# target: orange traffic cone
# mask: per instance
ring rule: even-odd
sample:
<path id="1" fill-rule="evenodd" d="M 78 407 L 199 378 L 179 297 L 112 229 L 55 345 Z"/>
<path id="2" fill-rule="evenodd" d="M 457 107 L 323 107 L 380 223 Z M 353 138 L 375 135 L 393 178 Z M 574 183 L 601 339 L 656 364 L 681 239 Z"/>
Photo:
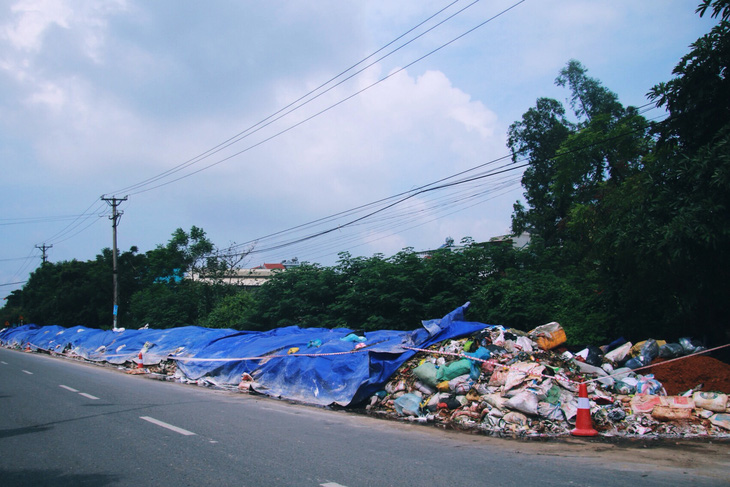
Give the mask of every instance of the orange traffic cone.
<path id="1" fill-rule="evenodd" d="M 590 410 L 590 406 L 587 391 L 587 386 L 584 382 L 579 385 L 579 391 L 578 406 L 576 420 L 576 428 L 571 431 L 571 434 L 575 436 L 597 436 L 598 432 L 593 428 Z"/>
<path id="2" fill-rule="evenodd" d="M 143 369 L 143 356 L 142 351 L 140 351 L 138 357 L 139 361 L 138 364 L 137 369 Z"/>
<path id="3" fill-rule="evenodd" d="M 29 344 L 27 343 L 26 345 L 25 352 L 30 352 L 32 351 Z"/>

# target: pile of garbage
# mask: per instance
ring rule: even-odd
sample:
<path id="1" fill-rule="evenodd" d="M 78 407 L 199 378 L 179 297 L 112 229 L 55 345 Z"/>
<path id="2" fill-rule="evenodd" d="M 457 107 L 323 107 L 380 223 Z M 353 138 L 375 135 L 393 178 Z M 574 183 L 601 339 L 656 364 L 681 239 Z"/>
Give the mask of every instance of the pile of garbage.
<path id="1" fill-rule="evenodd" d="M 587 384 L 592 424 L 599 436 L 676 437 L 730 437 L 730 413 L 727 394 L 730 390 L 730 365 L 704 355 L 696 355 L 705 349 L 688 337 L 673 343 L 650 339 L 634 344 L 621 339 L 602 347 L 588 347 L 574 354 L 563 347 L 567 337 L 559 323 L 550 323 L 527 332 L 496 326 L 484 329 L 465 338 L 446 340 L 420 351 L 398 369 L 382 390 L 371 396 L 365 410 L 375 416 L 434 424 L 457 429 L 476 431 L 495 436 L 534 437 L 571 435 L 579 408 L 578 393 L 580 384 Z M 702 373 L 690 388 L 667 395 L 667 389 L 651 371 L 662 361 L 667 380 L 685 365 Z M 694 379 L 683 373 L 683 381 Z M 697 359 L 704 361 L 700 368 L 696 363 Z"/>
<path id="2" fill-rule="evenodd" d="M 565 346 L 567 335 L 559 323 L 549 323 L 528 332 L 464 320 L 468 302 L 442 318 L 422 321 L 422 328 L 410 331 L 381 330 L 364 332 L 356 330 L 288 327 L 260 332 L 184 327 L 170 329 L 106 330 L 72 327 L 24 325 L 0 330 L 0 346 L 69 357 L 128 369 L 130 373 L 149 374 L 168 380 L 227 388 L 325 407 L 363 408 L 371 415 L 420 422 L 502 436 L 567 436 L 576 429 L 594 431 L 603 436 L 678 437 L 730 437 L 728 398 L 730 391 L 730 365 L 703 354 L 704 348 L 688 337 L 671 344 L 651 338 L 636 344 L 620 339 L 602 347 L 589 346 L 572 354 Z M 587 418 L 591 428 L 583 427 Z M 587 397 L 578 394 L 587 389 Z"/>

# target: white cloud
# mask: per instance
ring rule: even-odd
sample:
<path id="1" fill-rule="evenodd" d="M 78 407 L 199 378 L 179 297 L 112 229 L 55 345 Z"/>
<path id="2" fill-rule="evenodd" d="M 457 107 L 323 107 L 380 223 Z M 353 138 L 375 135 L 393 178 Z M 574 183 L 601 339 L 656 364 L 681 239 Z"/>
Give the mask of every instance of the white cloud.
<path id="1" fill-rule="evenodd" d="M 43 105 L 53 111 L 60 111 L 66 104 L 67 96 L 63 89 L 59 86 L 50 82 L 39 83 L 36 91 L 29 96 L 28 101 L 31 104 Z"/>
<path id="2" fill-rule="evenodd" d="M 7 9 L 8 15 L 0 26 L 0 45 L 2 49 L 0 69 L 16 82 L 15 89 L 23 100 L 47 105 L 50 110 L 58 110 L 72 95 L 64 91 L 68 74 L 60 74 L 59 69 L 66 71 L 76 69 L 68 62 L 88 59 L 95 63 L 102 62 L 102 52 L 108 32 L 108 18 L 126 10 L 126 0 L 113 0 L 101 2 L 90 0 L 19 0 Z M 47 61 L 55 58 L 60 52 L 68 61 L 52 68 Z"/>
<path id="3" fill-rule="evenodd" d="M 78 47 L 84 54 L 98 61 L 99 51 L 106 37 L 108 17 L 128 9 L 126 0 L 106 0 L 102 2 L 91 0 L 19 0 L 10 7 L 11 17 L 1 28 L 2 35 L 16 50 L 28 53 L 38 53 L 44 46 L 44 42 L 49 31 L 56 27 L 73 32 L 78 40 Z"/>
<path id="4" fill-rule="evenodd" d="M 80 212 L 102 193 L 108 193 L 173 168 L 260 120 L 399 35 L 445 5 L 434 2 L 346 2 L 322 0 L 314 7 L 296 2 L 180 2 L 176 0 L 17 0 L 0 8 L 0 145 L 3 149 L 1 189 L 6 197 L 0 212 L 10 218 Z M 176 227 L 203 226 L 218 244 L 255 238 L 401 192 L 505 155 L 505 130 L 541 96 L 566 97 L 552 85 L 557 73 L 573 57 L 629 103 L 636 103 L 652 84 L 659 82 L 706 27 L 683 0 L 598 0 L 590 2 L 571 0 L 528 2 L 374 87 L 261 146 L 233 155 L 366 87 L 400 66 L 405 66 L 515 2 L 494 0 L 480 3 L 297 112 L 193 167 L 198 169 L 232 155 L 232 159 L 168 186 L 130 197 L 122 224 L 121 247 L 134 244 L 145 250 L 165 241 Z M 505 232 L 519 188 L 504 196 L 398 235 L 378 227 L 367 230 L 379 240 L 359 248 L 366 254 L 440 245 L 446 236 L 485 239 Z M 55 257 L 86 259 L 109 243 L 109 227 L 101 224 L 68 242 L 54 246 Z M 39 226 L 3 240 L 3 255 L 24 256 L 44 236 L 59 230 Z"/>
<path id="5" fill-rule="evenodd" d="M 464 168 L 477 165 L 496 151 L 504 152 L 503 137 L 495 131 L 496 115 L 451 84 L 443 73 L 431 72 L 415 77 L 404 71 L 367 91 L 258 149 L 255 156 L 245 156 L 225 164 L 244 166 L 254 173 L 254 180 L 262 180 L 273 175 L 276 182 L 278 195 L 321 211 L 332 207 L 333 202 L 322 195 L 331 195 L 341 209 L 408 189 L 413 184 L 422 184 Z M 308 115 L 298 115 L 295 120 L 301 120 L 379 79 L 375 72 L 349 89 L 337 88 L 315 107 L 308 107 Z M 260 157 L 266 158 L 267 164 L 247 162 Z M 475 154 L 475 147 L 482 149 L 483 153 Z M 294 122 L 278 126 L 287 127 Z"/>
<path id="6" fill-rule="evenodd" d="M 10 8 L 14 18 L 2 28 L 3 36 L 9 40 L 12 46 L 19 50 L 36 52 L 41 49 L 46 31 L 54 25 L 65 29 L 70 27 L 70 20 L 75 12 L 62 0 L 20 0 Z"/>

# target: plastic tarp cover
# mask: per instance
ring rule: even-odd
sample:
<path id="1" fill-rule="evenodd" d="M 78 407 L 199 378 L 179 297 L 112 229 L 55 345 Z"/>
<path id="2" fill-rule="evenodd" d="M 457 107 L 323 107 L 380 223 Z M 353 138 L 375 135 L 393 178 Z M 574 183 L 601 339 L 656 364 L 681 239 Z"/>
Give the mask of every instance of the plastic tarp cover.
<path id="1" fill-rule="evenodd" d="M 423 328 L 411 331 L 380 330 L 364 333 L 365 340 L 362 344 L 344 339 L 354 331 L 343 327 L 334 329 L 287 327 L 261 332 L 214 329 L 191 326 L 161 330 L 151 329 L 108 331 L 81 327 L 65 328 L 57 326 L 40 327 L 28 325 L 0 330 L 0 345 L 14 347 L 25 347 L 58 352 L 69 351 L 87 360 L 115 364 L 138 361 L 138 354 L 143 351 L 143 365 L 153 365 L 165 360 L 176 360 L 179 372 L 191 380 L 207 379 L 218 385 L 236 386 L 244 372 L 254 377 L 253 389 L 261 394 L 312 404 L 350 406 L 357 405 L 382 388 L 397 369 L 417 352 L 404 347 L 425 348 L 444 340 L 466 336 L 490 326 L 482 323 L 464 321 L 464 314 L 469 302 L 440 319 L 423 321 Z"/>

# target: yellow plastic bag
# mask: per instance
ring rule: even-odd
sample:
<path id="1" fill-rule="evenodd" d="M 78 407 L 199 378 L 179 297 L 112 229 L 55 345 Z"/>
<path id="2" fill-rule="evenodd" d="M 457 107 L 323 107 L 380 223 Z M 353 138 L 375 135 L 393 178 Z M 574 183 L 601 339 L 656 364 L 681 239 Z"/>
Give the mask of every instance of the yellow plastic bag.
<path id="1" fill-rule="evenodd" d="M 528 336 L 543 350 L 550 350 L 559 346 L 567 341 L 566 333 L 560 324 L 556 322 L 552 322 L 541 326 L 540 326 L 528 332 Z"/>

